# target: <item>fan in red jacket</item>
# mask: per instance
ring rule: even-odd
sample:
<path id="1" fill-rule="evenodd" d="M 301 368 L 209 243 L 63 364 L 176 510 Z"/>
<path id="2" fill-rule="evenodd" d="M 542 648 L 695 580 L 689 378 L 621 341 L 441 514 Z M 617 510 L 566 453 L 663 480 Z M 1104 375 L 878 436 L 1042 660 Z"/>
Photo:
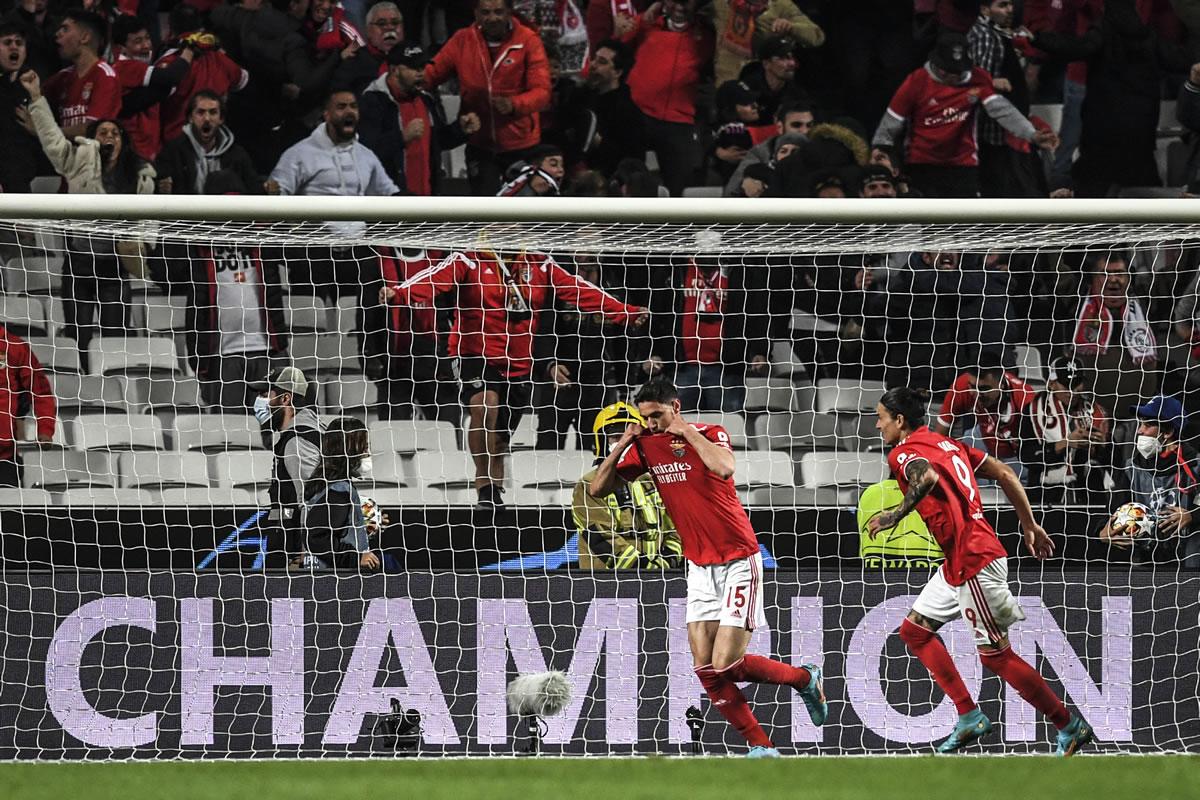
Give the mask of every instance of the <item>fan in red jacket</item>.
<path id="1" fill-rule="evenodd" d="M 457 315 L 449 343 L 450 356 L 457 356 L 462 404 L 469 409 L 471 423 L 467 441 L 476 465 L 476 485 L 481 506 L 501 506 L 500 487 L 504 476 L 503 457 L 510 437 L 530 401 L 529 380 L 533 365 L 533 332 L 538 329 L 539 315 L 557 299 L 588 312 L 599 312 L 613 322 L 626 322 L 638 328 L 647 320 L 647 310 L 625 304 L 598 287 L 560 267 L 551 257 L 540 253 L 500 254 L 488 251 L 457 252 L 396 286 L 381 289 L 381 302 L 393 301 L 417 308 L 429 307 L 437 295 L 457 289 Z"/>
<path id="2" fill-rule="evenodd" d="M 660 4 L 652 5 L 621 38 L 635 49 L 635 62 L 627 78 L 633 101 L 646 117 L 646 130 L 650 148 L 655 151 L 665 184 L 674 196 L 681 196 L 683 188 L 694 183 L 705 154 L 696 133 L 696 119 L 698 87 L 712 76 L 715 45 L 715 35 L 710 25 L 697 16 L 694 4 L 683 0 L 665 0 Z"/>
<path id="3" fill-rule="evenodd" d="M 425 87 L 431 90 L 453 77 L 458 79 L 461 97 L 460 114 L 473 113 L 480 117 L 481 129 L 470 137 L 466 155 L 474 194 L 495 195 L 504 169 L 523 155 L 523 151 L 541 143 L 539 112 L 551 105 L 551 83 L 549 63 L 539 35 L 513 18 L 511 0 L 478 0 L 475 12 L 476 23 L 455 33 L 425 68 Z"/>
<path id="4" fill-rule="evenodd" d="M 20 486 L 20 469 L 16 446 L 17 420 L 32 413 L 36 420 L 37 440 L 46 443 L 51 442 L 55 431 L 57 406 L 52 387 L 42 370 L 41 365 L 26 341 L 0 325 L 0 486 Z"/>
<path id="5" fill-rule="evenodd" d="M 174 92 L 161 103 L 160 114 L 162 129 L 161 141 L 165 144 L 180 135 L 187 120 L 187 107 L 192 96 L 204 88 L 224 97 L 243 89 L 249 81 L 249 73 L 236 63 L 222 50 L 216 36 L 204 30 L 196 11 L 191 6 L 182 3 L 171 11 L 170 28 L 177 36 L 176 42 L 166 50 L 154 65 L 156 69 L 162 69 L 181 57 L 184 46 L 190 47 L 195 54 L 191 69 L 177 86 Z"/>

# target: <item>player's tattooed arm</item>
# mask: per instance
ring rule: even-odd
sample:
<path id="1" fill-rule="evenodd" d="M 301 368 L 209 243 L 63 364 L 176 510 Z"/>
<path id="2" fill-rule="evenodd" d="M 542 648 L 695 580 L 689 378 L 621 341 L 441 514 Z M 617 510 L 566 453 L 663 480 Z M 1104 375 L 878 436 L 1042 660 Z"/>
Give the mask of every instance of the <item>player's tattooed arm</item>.
<path id="1" fill-rule="evenodd" d="M 933 489 L 938 484 L 939 476 L 926 459 L 916 459 L 908 462 L 904 467 L 905 473 L 909 483 L 909 488 L 899 506 L 892 510 L 877 515 L 870 520 L 869 531 L 871 538 L 883 530 L 892 528 L 913 510 Z"/>

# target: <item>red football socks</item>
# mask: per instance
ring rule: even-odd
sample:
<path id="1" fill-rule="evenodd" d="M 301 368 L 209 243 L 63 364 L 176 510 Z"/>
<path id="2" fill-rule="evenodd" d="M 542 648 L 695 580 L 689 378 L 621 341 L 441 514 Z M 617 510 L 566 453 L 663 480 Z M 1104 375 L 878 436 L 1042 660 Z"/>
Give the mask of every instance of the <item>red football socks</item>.
<path id="1" fill-rule="evenodd" d="M 785 663 L 754 654 L 747 654 L 741 660 L 718 672 L 733 681 L 762 683 L 791 686 L 797 689 L 805 688 L 811 679 L 809 671 L 801 667 L 793 667 Z"/>
<path id="2" fill-rule="evenodd" d="M 722 716 L 742 734 L 751 746 L 773 747 L 772 743 L 763 730 L 754 715 L 746 699 L 734 682 L 713 669 L 710 664 L 694 668 L 696 674 L 712 703 Z"/>
<path id="3" fill-rule="evenodd" d="M 933 632 L 905 618 L 900 627 L 900 638 L 926 667 L 945 694 L 953 701 L 960 716 L 970 712 L 977 707 L 941 639 Z"/>
<path id="4" fill-rule="evenodd" d="M 981 653 L 980 657 L 983 664 L 1016 690 L 1026 701 L 1044 714 L 1060 731 L 1069 724 L 1070 714 L 1062 702 L 1036 670 L 1009 647 L 1003 650 Z"/>

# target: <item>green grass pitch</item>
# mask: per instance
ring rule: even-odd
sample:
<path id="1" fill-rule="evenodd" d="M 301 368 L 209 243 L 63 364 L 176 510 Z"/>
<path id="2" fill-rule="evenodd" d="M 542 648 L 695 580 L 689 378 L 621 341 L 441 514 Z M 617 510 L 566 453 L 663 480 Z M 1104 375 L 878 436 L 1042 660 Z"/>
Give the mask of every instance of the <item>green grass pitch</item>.
<path id="1" fill-rule="evenodd" d="M 931 756 L 894 758 L 787 758 L 770 762 L 725 758 L 665 759 L 592 759 L 371 761 L 60 764 L 0 764 L 0 797 L 28 800 L 151 800 L 275 800 L 334 800 L 384 797 L 429 800 L 507 799 L 604 800 L 685 798 L 689 800 L 773 800 L 780 797 L 814 800 L 932 800 L 936 798 L 965 798 L 969 800 L 1034 800 L 1050 798 L 1187 800 L 1200 797 L 1200 756 L 1129 757 L 1083 756 L 1065 760 L 1043 757 L 983 758 L 936 758 Z"/>

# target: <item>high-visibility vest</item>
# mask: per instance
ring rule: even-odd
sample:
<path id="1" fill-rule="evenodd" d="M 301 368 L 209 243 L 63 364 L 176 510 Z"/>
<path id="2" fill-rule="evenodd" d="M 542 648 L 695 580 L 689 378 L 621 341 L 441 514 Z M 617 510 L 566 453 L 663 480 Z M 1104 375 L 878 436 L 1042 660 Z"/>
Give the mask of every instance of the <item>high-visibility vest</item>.
<path id="1" fill-rule="evenodd" d="M 891 529 L 880 531 L 873 541 L 868 534 L 868 521 L 879 514 L 897 508 L 903 500 L 903 495 L 896 480 L 889 479 L 866 488 L 861 496 L 857 512 L 857 520 L 860 538 L 860 555 L 869 567 L 883 567 L 934 566 L 945 558 L 940 546 L 918 513 L 911 512 Z"/>

